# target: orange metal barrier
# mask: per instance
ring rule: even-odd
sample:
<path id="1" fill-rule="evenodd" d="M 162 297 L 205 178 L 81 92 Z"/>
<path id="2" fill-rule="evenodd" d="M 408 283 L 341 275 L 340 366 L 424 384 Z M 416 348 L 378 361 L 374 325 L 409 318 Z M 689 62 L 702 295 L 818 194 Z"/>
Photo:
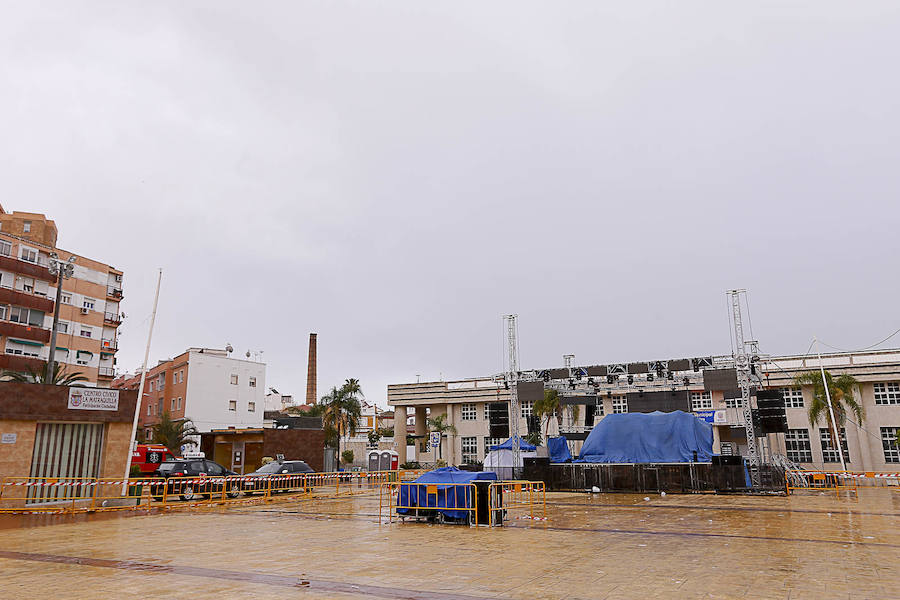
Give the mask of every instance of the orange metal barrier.
<path id="1" fill-rule="evenodd" d="M 464 523 L 478 526 L 478 498 L 476 486 L 472 483 L 415 483 L 402 481 L 385 483 L 380 486 L 379 499 L 379 523 L 384 521 L 384 510 L 388 511 L 387 521 L 392 523 L 395 517 L 404 520 L 408 517 L 418 520 L 424 518 L 430 521 L 445 520 L 445 512 L 466 512 Z M 441 492 L 443 493 L 445 506 L 439 506 Z M 399 510 L 406 510 L 408 514 L 398 513 Z M 405 492 L 406 499 L 402 500 Z M 448 500 L 452 497 L 452 503 Z"/>
<path id="2" fill-rule="evenodd" d="M 542 521 L 546 520 L 546 492 L 545 483 L 540 481 L 510 480 L 491 483 L 489 487 L 489 522 L 490 526 L 502 525 L 503 521 L 508 518 L 510 511 L 523 512 L 515 517 Z"/>
<path id="3" fill-rule="evenodd" d="M 797 491 L 833 491 L 838 498 L 841 491 L 849 491 L 858 501 L 858 488 L 857 479 L 851 473 L 843 472 L 835 472 L 790 470 L 785 473 L 786 483 L 785 487 L 789 495 Z"/>
<path id="4" fill-rule="evenodd" d="M 147 509 L 166 509 L 275 500 L 276 494 L 285 499 L 330 497 L 334 495 L 364 493 L 379 490 L 382 484 L 401 481 L 411 475 L 402 471 L 352 472 L 298 474 L 277 474 L 262 476 L 241 475 L 222 477 L 197 476 L 190 477 L 122 479 L 110 478 L 55 478 L 5 477 L 0 480 L 0 513 L 52 513 Z"/>

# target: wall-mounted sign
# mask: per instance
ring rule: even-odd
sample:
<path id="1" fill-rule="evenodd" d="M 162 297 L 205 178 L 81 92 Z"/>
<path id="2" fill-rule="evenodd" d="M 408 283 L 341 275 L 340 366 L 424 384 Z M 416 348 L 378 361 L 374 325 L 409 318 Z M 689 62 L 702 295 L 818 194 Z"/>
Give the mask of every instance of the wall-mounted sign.
<path id="1" fill-rule="evenodd" d="M 0 436 L 0 443 L 5 444 L 15 444 L 17 439 L 17 433 L 5 433 Z"/>
<path id="2" fill-rule="evenodd" d="M 432 448 L 438 448 L 441 443 L 441 432 L 430 432 L 430 444 Z"/>
<path id="3" fill-rule="evenodd" d="M 694 411 L 694 415 L 698 418 L 712 424 L 725 424 L 727 421 L 727 414 L 725 410 L 704 410 L 702 411 Z"/>
<path id="4" fill-rule="evenodd" d="M 68 409 L 118 411 L 119 395 L 119 390 L 105 389 L 69 387 Z"/>

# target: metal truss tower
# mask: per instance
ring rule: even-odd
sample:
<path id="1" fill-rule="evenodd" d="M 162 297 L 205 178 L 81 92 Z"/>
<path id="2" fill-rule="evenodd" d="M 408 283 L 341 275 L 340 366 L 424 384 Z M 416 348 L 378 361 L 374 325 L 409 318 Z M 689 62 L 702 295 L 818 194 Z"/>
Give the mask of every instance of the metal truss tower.
<path id="1" fill-rule="evenodd" d="M 725 292 L 730 296 L 736 348 L 734 359 L 738 382 L 741 392 L 741 402 L 743 418 L 746 433 L 748 452 L 747 457 L 748 461 L 752 487 L 758 487 L 760 483 L 760 462 L 755 431 L 752 418 L 752 411 L 750 399 L 751 369 L 751 357 L 747 353 L 743 330 L 740 300 L 741 295 L 747 292 L 743 289 L 736 289 Z"/>
<path id="2" fill-rule="evenodd" d="M 513 466 L 514 480 L 520 476 L 520 462 L 521 458 L 519 426 L 520 409 L 517 394 L 518 368 L 517 315 L 511 314 L 503 317 L 507 324 L 508 362 L 508 369 L 506 375 L 506 381 L 509 388 L 509 409 L 510 435 L 512 440 Z"/>

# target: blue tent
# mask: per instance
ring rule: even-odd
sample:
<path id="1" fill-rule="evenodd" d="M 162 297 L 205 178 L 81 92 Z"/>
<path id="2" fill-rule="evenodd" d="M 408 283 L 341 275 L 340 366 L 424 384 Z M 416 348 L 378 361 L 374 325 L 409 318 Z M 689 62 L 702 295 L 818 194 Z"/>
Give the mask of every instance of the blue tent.
<path id="1" fill-rule="evenodd" d="M 688 413 L 677 411 L 667 413 L 657 412 L 650 413 L 625 413 L 608 415 L 595 426 L 585 441 L 577 462 L 606 463 L 672 463 L 693 461 L 695 452 L 699 462 L 711 461 L 713 436 L 712 425 Z"/>
<path id="2" fill-rule="evenodd" d="M 513 443 L 513 438 L 509 438 L 504 442 L 498 445 L 491 446 L 490 450 L 503 450 L 501 449 L 511 450 L 514 448 Z M 531 452 L 536 450 L 536 446 L 529 444 L 520 437 L 516 439 L 518 439 L 519 450 L 523 451 L 527 451 Z"/>
<path id="3" fill-rule="evenodd" d="M 469 487 L 451 485 L 462 483 L 470 483 L 476 480 L 497 480 L 497 475 L 492 472 L 476 472 L 462 471 L 455 467 L 442 467 L 424 474 L 410 483 L 401 483 L 399 487 L 398 506 L 417 508 L 397 508 L 397 514 L 406 515 L 425 509 L 437 510 L 447 517 L 461 520 L 470 514 L 472 510 L 451 510 L 455 508 L 471 509 L 474 505 L 473 489 Z M 437 493 L 428 493 L 428 488 L 433 486 Z"/>
<path id="4" fill-rule="evenodd" d="M 551 463 L 562 463 L 570 461 L 572 457 L 568 447 L 567 439 L 563 436 L 550 438 L 547 441 L 547 445 Z"/>

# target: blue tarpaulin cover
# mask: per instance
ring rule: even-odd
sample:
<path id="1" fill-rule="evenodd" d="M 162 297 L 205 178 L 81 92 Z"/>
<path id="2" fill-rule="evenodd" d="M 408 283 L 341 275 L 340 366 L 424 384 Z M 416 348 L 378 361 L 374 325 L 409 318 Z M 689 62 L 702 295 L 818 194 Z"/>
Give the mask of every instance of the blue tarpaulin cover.
<path id="1" fill-rule="evenodd" d="M 565 437 L 561 436 L 559 437 L 549 438 L 547 441 L 547 445 L 551 463 L 561 463 L 569 461 L 573 458 L 572 457 L 568 447 L 567 441 Z"/>
<path id="2" fill-rule="evenodd" d="M 491 446 L 490 450 L 497 450 L 506 449 L 511 450 L 514 448 L 513 443 L 513 438 L 509 438 L 504 442 L 498 445 Z M 525 451 L 535 451 L 536 447 L 526 442 L 522 438 L 518 438 L 519 446 L 520 450 Z"/>
<path id="3" fill-rule="evenodd" d="M 625 413 L 608 415 L 595 426 L 585 441 L 577 462 L 608 463 L 642 463 L 691 462 L 695 451 L 699 462 L 711 461 L 713 436 L 712 425 L 688 413 L 681 411 L 666 413 L 657 411 L 652 413 Z"/>
<path id="4" fill-rule="evenodd" d="M 497 475 L 492 472 L 472 472 L 459 470 L 455 467 L 442 467 L 424 474 L 410 483 L 403 483 L 399 485 L 398 506 L 437 509 L 447 517 L 458 519 L 464 518 L 472 512 L 468 510 L 451 510 L 455 508 L 463 508 L 470 509 L 474 507 L 473 489 L 471 487 L 455 486 L 451 484 L 468 483 L 477 480 L 497 480 Z M 410 514 L 417 509 L 398 508 L 396 513 L 404 515 Z M 438 493 L 428 493 L 428 485 L 423 484 L 433 485 Z"/>

